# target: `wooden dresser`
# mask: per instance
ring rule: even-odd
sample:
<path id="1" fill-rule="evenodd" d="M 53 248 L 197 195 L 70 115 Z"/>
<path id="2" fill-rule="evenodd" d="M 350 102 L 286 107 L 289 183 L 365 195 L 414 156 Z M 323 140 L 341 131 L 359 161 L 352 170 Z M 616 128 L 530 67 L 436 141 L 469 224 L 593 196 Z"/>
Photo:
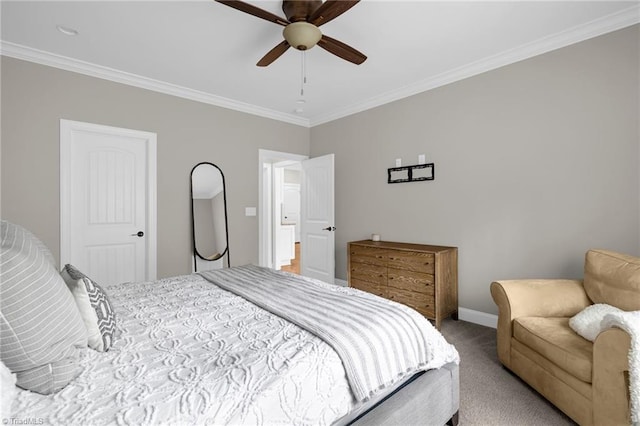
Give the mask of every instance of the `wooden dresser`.
<path id="1" fill-rule="evenodd" d="M 363 240 L 348 243 L 348 281 L 350 286 L 409 306 L 435 322 L 436 328 L 440 328 L 441 320 L 449 316 L 457 320 L 458 304 L 457 289 L 458 285 L 457 262 L 457 247 L 450 247 L 380 241 Z"/>

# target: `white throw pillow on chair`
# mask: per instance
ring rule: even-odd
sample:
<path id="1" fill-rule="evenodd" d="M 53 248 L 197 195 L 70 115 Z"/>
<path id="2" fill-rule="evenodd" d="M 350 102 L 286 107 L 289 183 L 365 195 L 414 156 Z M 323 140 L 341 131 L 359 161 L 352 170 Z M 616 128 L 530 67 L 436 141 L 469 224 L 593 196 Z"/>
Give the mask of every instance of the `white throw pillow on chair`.
<path id="1" fill-rule="evenodd" d="M 571 318 L 569 322 L 570 327 L 578 334 L 588 340 L 593 342 L 603 330 L 601 323 L 604 317 L 608 314 L 623 311 L 618 308 L 607 304 L 595 304 L 590 306 L 589 306 Z"/>

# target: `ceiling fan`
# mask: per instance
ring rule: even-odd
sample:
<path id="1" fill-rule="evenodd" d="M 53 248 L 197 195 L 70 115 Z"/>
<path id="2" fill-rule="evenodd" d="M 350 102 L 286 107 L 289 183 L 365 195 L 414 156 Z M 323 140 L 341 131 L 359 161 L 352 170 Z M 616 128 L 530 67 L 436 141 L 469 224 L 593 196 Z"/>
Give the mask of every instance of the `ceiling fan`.
<path id="1" fill-rule="evenodd" d="M 261 67 L 268 66 L 283 54 L 291 47 L 302 51 L 307 50 L 316 45 L 341 58 L 358 65 L 364 62 L 367 58 L 364 54 L 349 46 L 337 40 L 324 35 L 318 27 L 338 17 L 359 2 L 359 0 L 325 0 L 284 0 L 282 7 L 286 19 L 245 2 L 238 0 L 215 0 L 218 2 L 265 20 L 284 26 L 283 34 L 284 40 L 266 54 L 256 65 Z"/>

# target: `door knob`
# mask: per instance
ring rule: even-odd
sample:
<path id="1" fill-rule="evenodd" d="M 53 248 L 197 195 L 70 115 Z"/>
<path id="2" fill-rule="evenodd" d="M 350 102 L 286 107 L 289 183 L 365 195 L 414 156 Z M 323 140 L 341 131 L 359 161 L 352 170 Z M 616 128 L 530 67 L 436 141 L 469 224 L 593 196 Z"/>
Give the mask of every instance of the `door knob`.
<path id="1" fill-rule="evenodd" d="M 336 230 L 335 226 L 330 226 L 322 229 L 325 230 L 330 231 L 334 231 Z"/>
<path id="2" fill-rule="evenodd" d="M 144 236 L 144 232 L 142 231 L 140 231 L 134 234 L 131 234 L 131 236 L 135 236 L 142 237 Z"/>

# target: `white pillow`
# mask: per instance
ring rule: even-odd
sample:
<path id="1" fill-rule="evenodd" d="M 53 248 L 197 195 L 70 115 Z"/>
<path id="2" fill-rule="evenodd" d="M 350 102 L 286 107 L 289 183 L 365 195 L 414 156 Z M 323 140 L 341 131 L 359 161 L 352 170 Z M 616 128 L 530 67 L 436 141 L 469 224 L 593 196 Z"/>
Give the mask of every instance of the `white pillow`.
<path id="1" fill-rule="evenodd" d="M 569 324 L 572 329 L 578 334 L 588 340 L 595 341 L 596 337 L 605 329 L 601 327 L 601 322 L 605 315 L 618 312 L 623 312 L 619 308 L 605 304 L 594 304 L 584 309 L 570 319 Z"/>
<path id="2" fill-rule="evenodd" d="M 88 338 L 88 346 L 96 351 L 105 352 L 112 346 L 115 332 L 116 320 L 114 311 L 105 291 L 96 283 L 81 272 L 68 263 L 61 271 L 61 275 L 75 300 L 87 330 Z"/>
<path id="3" fill-rule="evenodd" d="M 16 381 L 16 377 L 0 360 L 0 418 L 4 420 L 11 418 L 11 405 L 17 394 Z"/>

